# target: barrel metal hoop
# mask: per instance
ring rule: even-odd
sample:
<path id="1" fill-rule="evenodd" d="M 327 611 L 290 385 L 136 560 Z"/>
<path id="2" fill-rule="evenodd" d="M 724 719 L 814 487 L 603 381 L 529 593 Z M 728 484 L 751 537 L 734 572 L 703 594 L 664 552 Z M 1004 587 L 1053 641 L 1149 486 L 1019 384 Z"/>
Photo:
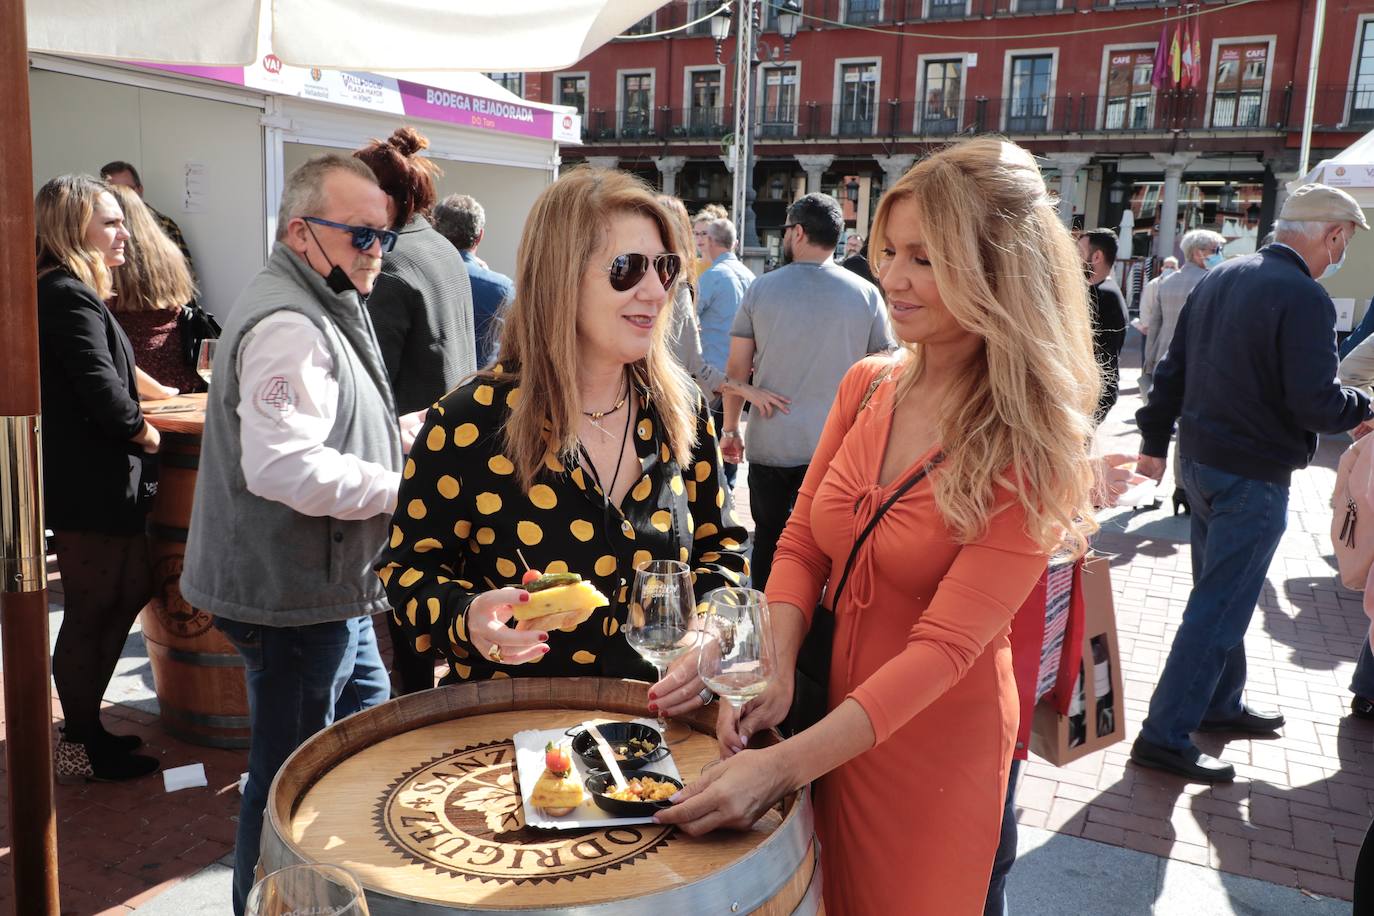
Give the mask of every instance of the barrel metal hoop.
<path id="1" fill-rule="evenodd" d="M 186 664 L 199 667 L 228 668 L 244 668 L 244 661 L 242 655 L 223 653 L 204 653 L 181 649 L 169 646 L 162 646 L 163 651 L 169 659 Z"/>
<path id="2" fill-rule="evenodd" d="M 149 522 L 147 527 L 150 534 L 154 539 L 185 544 L 188 539 L 188 529 L 181 527 L 175 527 Z"/>
<path id="3" fill-rule="evenodd" d="M 814 869 L 806 893 L 793 911 L 792 916 L 815 916 L 820 912 L 823 892 L 823 880 L 821 856 L 821 844 L 819 838 L 815 838 L 813 846 L 814 854 Z"/>
<path id="4" fill-rule="evenodd" d="M 0 417 L 0 593 L 11 594 L 38 592 L 47 587 L 45 531 L 43 513 L 41 452 L 41 417 L 37 415 Z"/>
<path id="5" fill-rule="evenodd" d="M 244 749 L 250 747 L 250 739 L 248 735 L 224 735 L 208 734 L 181 727 L 173 720 L 163 719 L 163 727 L 168 733 L 179 739 L 193 744 L 224 749 Z"/>
<path id="6" fill-rule="evenodd" d="M 192 712 L 172 707 L 159 699 L 159 707 L 161 715 L 164 719 L 171 719 L 186 723 L 214 728 L 237 729 L 249 729 L 249 716 L 226 716 Z"/>

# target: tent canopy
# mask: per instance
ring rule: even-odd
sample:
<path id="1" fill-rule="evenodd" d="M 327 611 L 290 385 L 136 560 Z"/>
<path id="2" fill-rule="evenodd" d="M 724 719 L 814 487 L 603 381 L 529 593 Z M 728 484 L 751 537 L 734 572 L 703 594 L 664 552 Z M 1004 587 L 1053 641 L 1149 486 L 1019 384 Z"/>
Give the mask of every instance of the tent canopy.
<path id="1" fill-rule="evenodd" d="M 1371 131 L 1333 158 L 1324 160 L 1307 174 L 1289 184 L 1290 189 L 1309 183 L 1319 182 L 1330 186 L 1343 188 L 1354 194 L 1356 189 L 1374 189 L 1374 131 Z M 1363 195 L 1356 194 L 1358 199 Z"/>
<path id="2" fill-rule="evenodd" d="M 209 66 L 245 66 L 261 57 L 260 35 L 283 62 L 299 66 L 376 72 L 424 70 L 512 71 L 557 70 L 571 65 L 662 5 L 662 0 L 505 0 L 499 3 L 447 0 L 129 0 L 114 5 L 102 0 L 26 0 L 28 46 L 31 51 L 119 60 Z"/>

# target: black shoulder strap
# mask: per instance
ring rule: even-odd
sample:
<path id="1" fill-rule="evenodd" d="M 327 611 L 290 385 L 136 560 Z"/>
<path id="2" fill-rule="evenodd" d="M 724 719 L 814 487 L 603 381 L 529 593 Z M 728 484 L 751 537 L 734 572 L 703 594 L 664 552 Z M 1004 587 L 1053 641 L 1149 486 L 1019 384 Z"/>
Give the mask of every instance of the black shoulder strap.
<path id="1" fill-rule="evenodd" d="M 880 507 L 855 541 L 847 560 L 837 587 L 834 592 L 830 607 L 832 611 L 836 609 L 850 574 L 858 552 L 881 518 L 903 495 L 928 475 L 943 459 L 943 453 L 939 452 L 931 460 L 916 470 Z"/>

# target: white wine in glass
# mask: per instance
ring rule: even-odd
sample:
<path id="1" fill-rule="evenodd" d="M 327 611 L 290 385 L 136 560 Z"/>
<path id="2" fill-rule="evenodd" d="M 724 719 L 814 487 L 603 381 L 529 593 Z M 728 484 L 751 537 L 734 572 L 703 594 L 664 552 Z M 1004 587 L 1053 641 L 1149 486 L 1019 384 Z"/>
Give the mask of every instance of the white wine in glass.
<path id="1" fill-rule="evenodd" d="M 196 367 L 196 371 L 199 376 L 208 386 L 211 382 L 213 362 L 217 341 L 207 337 L 201 341 L 198 349 Z"/>
<path id="2" fill-rule="evenodd" d="M 625 628 L 626 641 L 638 654 L 655 666 L 661 681 L 672 662 L 695 645 L 695 634 L 689 624 L 694 612 L 694 597 L 690 567 L 683 562 L 667 560 L 651 560 L 638 565 Z M 658 726 L 667 744 L 676 743 L 691 735 L 691 728 L 681 723 L 670 723 L 659 713 Z"/>
<path id="3" fill-rule="evenodd" d="M 745 703 L 764 692 L 774 675 L 775 657 L 767 601 L 762 592 L 753 589 L 728 587 L 714 590 L 706 596 L 707 613 L 697 622 L 702 632 L 698 664 L 698 671 L 704 683 L 713 691 L 731 704 L 737 716 Z"/>
<path id="4" fill-rule="evenodd" d="M 361 886 L 351 871 L 340 866 L 320 864 L 303 864 L 284 868 L 267 875 L 252 888 L 246 901 L 245 916 L 361 916 L 370 916 Z"/>

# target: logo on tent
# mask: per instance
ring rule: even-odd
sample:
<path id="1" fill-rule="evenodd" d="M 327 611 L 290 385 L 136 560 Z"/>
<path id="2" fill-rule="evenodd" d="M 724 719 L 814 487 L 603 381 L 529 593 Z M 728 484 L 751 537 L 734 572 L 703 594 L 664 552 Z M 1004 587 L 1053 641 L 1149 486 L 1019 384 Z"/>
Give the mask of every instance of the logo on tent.
<path id="1" fill-rule="evenodd" d="M 283 61 L 274 54 L 268 54 L 263 59 L 263 66 L 266 71 L 273 74 L 278 74 L 282 71 L 283 65 Z"/>

